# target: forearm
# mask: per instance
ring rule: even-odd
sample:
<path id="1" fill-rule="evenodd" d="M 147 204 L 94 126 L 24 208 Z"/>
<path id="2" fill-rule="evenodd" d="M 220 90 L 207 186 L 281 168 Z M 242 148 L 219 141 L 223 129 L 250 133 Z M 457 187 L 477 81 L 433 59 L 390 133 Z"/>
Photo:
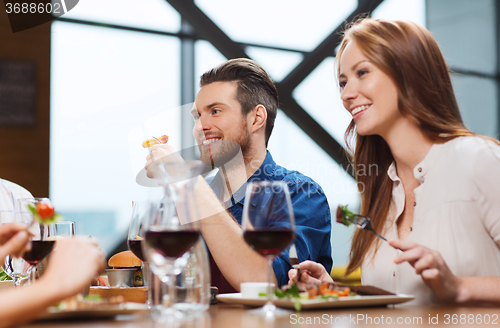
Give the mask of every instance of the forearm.
<path id="1" fill-rule="evenodd" d="M 49 307 L 57 303 L 67 297 L 62 290 L 58 289 L 57 286 L 50 286 L 48 281 L 41 280 L 29 286 L 24 286 L 20 288 L 13 288 L 0 293 L 0 297 L 5 300 L 0 308 L 0 327 L 9 327 L 33 320 L 39 316 Z"/>
<path id="2" fill-rule="evenodd" d="M 204 181 L 198 181 L 196 192 L 196 196 L 199 204 L 201 219 L 201 231 L 209 249 L 215 261 L 221 272 L 229 283 L 238 291 L 241 282 L 248 282 L 267 281 L 267 266 L 266 259 L 259 255 L 248 246 L 244 240 L 241 228 L 237 222 L 228 214 L 206 182 Z M 272 281 L 276 283 L 276 278 L 273 272 L 272 277 Z"/>
<path id="3" fill-rule="evenodd" d="M 500 277 L 465 277 L 460 279 L 459 288 L 456 301 L 458 304 L 471 305 L 500 305 Z"/>

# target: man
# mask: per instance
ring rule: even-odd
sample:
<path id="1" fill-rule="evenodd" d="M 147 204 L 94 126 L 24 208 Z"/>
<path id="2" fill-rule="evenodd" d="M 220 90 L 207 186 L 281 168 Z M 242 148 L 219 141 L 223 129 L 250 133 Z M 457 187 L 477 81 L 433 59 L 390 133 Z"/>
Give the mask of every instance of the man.
<path id="1" fill-rule="evenodd" d="M 329 272 L 332 264 L 330 239 L 331 221 L 329 205 L 321 188 L 311 179 L 295 171 L 289 171 L 275 163 L 271 155 L 267 150 L 267 144 L 273 128 L 278 106 L 278 95 L 274 84 L 265 71 L 256 63 L 248 59 L 233 59 L 203 74 L 200 82 L 201 88 L 196 98 L 192 113 L 196 123 L 193 132 L 199 146 L 202 160 L 206 164 L 220 168 L 219 172 L 210 182 L 210 188 L 203 179 L 198 179 L 196 194 L 201 216 L 201 231 L 210 252 L 211 262 L 212 285 L 217 286 L 222 293 L 239 291 L 240 282 L 257 281 L 267 281 L 266 260 L 251 249 L 243 239 L 241 227 L 242 212 L 246 182 L 258 180 L 284 181 L 288 184 L 295 216 L 296 228 L 296 236 L 295 244 L 300 262 L 309 259 L 323 264 Z M 273 262 L 274 280 L 280 286 L 288 282 L 287 272 L 290 268 L 288 249 Z M 172 153 L 173 149 L 168 145 L 154 145 L 146 166 L 149 176 L 153 175 L 151 163 Z M 223 207 L 229 208 L 228 214 Z M 239 162 L 238 155 L 243 159 Z"/>
<path id="2" fill-rule="evenodd" d="M 12 182 L 0 178 L 0 223 L 5 223 L 14 219 L 14 213 L 16 205 L 18 199 L 25 198 L 33 198 L 30 192 L 24 188 Z M 4 222 L 1 221 L 3 217 Z"/>

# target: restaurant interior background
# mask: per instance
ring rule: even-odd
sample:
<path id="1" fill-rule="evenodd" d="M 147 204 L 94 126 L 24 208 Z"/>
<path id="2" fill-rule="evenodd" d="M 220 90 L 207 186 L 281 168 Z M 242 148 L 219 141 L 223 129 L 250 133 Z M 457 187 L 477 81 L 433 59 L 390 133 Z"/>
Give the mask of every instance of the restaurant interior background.
<path id="1" fill-rule="evenodd" d="M 135 176 L 144 164 L 147 151 L 141 147 L 141 141 L 152 133 L 169 135 L 171 144 L 178 149 L 185 149 L 195 144 L 191 132 L 193 121 L 183 105 L 189 107 L 198 89 L 198 79 L 203 72 L 220 64 L 233 54 L 244 54 L 260 63 L 278 84 L 282 106 L 268 147 L 276 162 L 290 169 L 296 169 L 313 178 L 324 188 L 332 209 L 339 204 L 348 204 L 353 209 L 360 208 L 355 181 L 345 170 L 347 164 L 335 162 L 342 156 L 343 134 L 351 118 L 341 105 L 334 77 L 334 32 L 360 6 L 374 6 L 372 18 L 409 19 L 427 27 L 435 35 L 454 73 L 453 82 L 466 125 L 473 131 L 497 138 L 499 130 L 499 3 L 494 0 L 361 0 L 258 0 L 250 1 L 211 0 L 81 0 L 75 8 L 55 21 L 13 34 L 2 4 L 0 8 L 0 65 L 9 62 L 34 64 L 36 95 L 33 105 L 33 120 L 14 126 L 3 120 L 5 107 L 0 105 L 0 177 L 20 184 L 37 196 L 49 196 L 66 219 L 77 221 L 77 233 L 96 236 L 109 254 L 125 239 L 132 208 L 131 201 L 159 196 L 161 189 L 137 186 Z M 335 264 L 347 263 L 351 229 L 332 222 L 332 245 Z M 0 75 L 0 95 L 10 81 Z M 187 157 L 196 156 L 185 151 Z"/>

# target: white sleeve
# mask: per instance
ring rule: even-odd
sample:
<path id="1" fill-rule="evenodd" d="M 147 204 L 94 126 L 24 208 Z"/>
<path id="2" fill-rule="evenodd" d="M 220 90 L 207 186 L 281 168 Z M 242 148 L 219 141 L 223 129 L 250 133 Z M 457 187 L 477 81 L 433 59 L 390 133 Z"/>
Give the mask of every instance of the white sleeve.
<path id="1" fill-rule="evenodd" d="M 485 228 L 496 243 L 500 247 L 500 146 L 490 141 L 486 141 L 485 146 L 477 150 L 477 156 L 473 170 L 474 182 L 478 191 L 477 199 L 478 209 Z"/>

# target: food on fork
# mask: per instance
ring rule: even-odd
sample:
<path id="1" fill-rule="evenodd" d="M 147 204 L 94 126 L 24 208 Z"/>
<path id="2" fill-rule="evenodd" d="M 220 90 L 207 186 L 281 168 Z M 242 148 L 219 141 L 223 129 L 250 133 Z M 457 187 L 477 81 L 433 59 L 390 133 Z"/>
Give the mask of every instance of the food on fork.
<path id="1" fill-rule="evenodd" d="M 356 215 L 347 209 L 347 205 L 341 206 L 343 205 L 339 205 L 337 209 L 336 216 L 336 222 L 339 223 L 343 224 L 347 226 L 351 225 L 353 223 L 352 220 Z"/>
<path id="2" fill-rule="evenodd" d="M 169 138 L 167 135 L 163 135 L 159 137 L 153 137 L 144 141 L 143 140 L 142 146 L 145 148 L 151 147 L 156 144 L 164 144 L 168 142 Z"/>
<path id="3" fill-rule="evenodd" d="M 33 217 L 38 223 L 43 224 L 51 224 L 56 222 L 60 220 L 62 216 L 56 213 L 53 206 L 51 202 L 48 198 L 43 198 L 34 202 L 34 205 L 30 203 L 27 204 L 28 210 L 32 213 Z"/>
<path id="4" fill-rule="evenodd" d="M 136 269 L 134 280 L 134 286 L 143 286 L 143 282 L 141 266 L 141 260 L 130 251 L 124 251 L 114 255 L 110 258 L 108 262 L 108 266 L 112 267 L 114 269 Z"/>

